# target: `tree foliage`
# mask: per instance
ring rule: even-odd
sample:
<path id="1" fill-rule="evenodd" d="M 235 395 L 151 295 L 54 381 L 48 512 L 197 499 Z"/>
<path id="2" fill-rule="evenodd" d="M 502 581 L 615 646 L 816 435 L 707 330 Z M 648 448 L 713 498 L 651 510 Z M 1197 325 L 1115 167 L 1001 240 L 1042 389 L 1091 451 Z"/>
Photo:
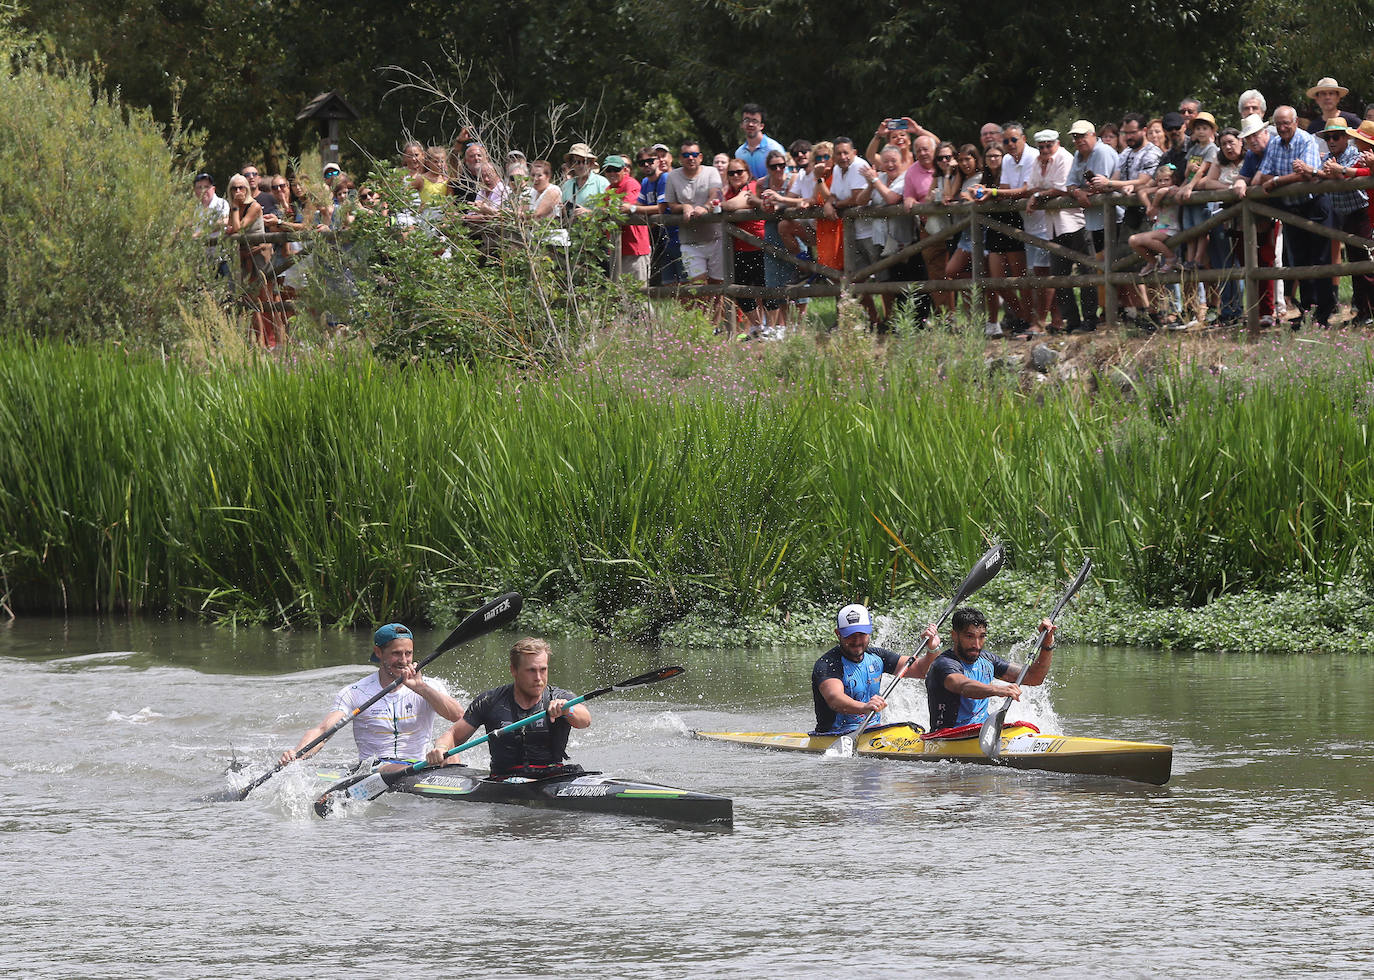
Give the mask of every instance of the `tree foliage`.
<path id="1" fill-rule="evenodd" d="M 1374 58 L 1367 43 L 1374 16 L 1368 0 L 1121 0 L 1031 6 L 1008 18 L 1005 6 L 940 0 L 877 0 L 860 8 L 812 0 L 707 0 L 534 3 L 529 0 L 470 0 L 460 5 L 423 0 L 390 3 L 301 0 L 71 0 L 62 4 L 34 4 L 21 21 L 57 49 L 96 64 L 129 101 L 169 120 L 171 81 L 184 79 L 187 117 L 207 130 L 216 173 L 272 155 L 280 164 L 317 138 L 294 114 L 316 93 L 337 88 L 364 116 L 345 128 L 345 166 L 392 155 L 405 132 L 429 142 L 451 139 L 454 120 L 413 90 L 396 91 L 392 65 L 451 84 L 479 112 L 506 111 L 516 144 L 544 154 L 548 107 L 578 106 L 570 135 L 604 151 L 598 138 L 635 128 L 651 104 L 680 106 L 692 130 L 712 149 L 736 144 L 738 105 L 759 101 L 769 110 L 769 130 L 781 138 L 845 133 L 859 137 L 886 114 L 910 114 L 940 134 L 971 138 L 980 122 L 1022 117 L 1031 125 L 1075 118 L 1114 119 L 1133 108 L 1157 115 L 1192 93 L 1234 122 L 1234 99 L 1244 88 L 1259 87 L 1272 104 L 1305 102 L 1303 93 L 1319 76 L 1333 75 L 1353 88 L 1345 106 L 1357 111 L 1374 98 Z"/>

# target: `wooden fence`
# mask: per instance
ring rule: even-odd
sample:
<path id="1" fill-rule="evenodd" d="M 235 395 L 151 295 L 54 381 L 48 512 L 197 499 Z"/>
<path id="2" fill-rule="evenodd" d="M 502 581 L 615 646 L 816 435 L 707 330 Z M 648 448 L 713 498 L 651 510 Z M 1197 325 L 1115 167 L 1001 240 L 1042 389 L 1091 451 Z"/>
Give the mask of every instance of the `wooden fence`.
<path id="1" fill-rule="evenodd" d="M 845 242 L 852 241 L 852 222 L 862 218 L 941 215 L 953 219 L 946 228 L 868 266 L 853 268 L 847 247 L 845 270 L 799 260 L 786 250 L 740 230 L 736 225 L 746 221 L 825 217 L 821 208 L 715 213 L 693 219 L 692 224 L 724 223 L 729 233 L 722 236 L 724 283 L 651 287 L 648 294 L 655 297 L 719 295 L 767 299 L 870 294 L 892 295 L 919 292 L 970 292 L 976 309 L 985 290 L 1096 287 L 1103 289 L 1106 323 L 1117 321 L 1118 288 L 1140 285 L 1244 282 L 1246 324 L 1252 336 L 1260 331 L 1259 284 L 1265 280 L 1295 280 L 1374 273 L 1374 261 L 1369 260 L 1374 241 L 1317 223 L 1273 206 L 1281 197 L 1357 190 L 1374 191 L 1374 177 L 1292 184 L 1268 194 L 1254 187 L 1242 198 L 1232 191 L 1197 192 L 1187 204 L 1219 203 L 1222 207 L 1202 222 L 1165 240 L 1171 250 L 1205 235 L 1224 222 L 1240 218 L 1242 245 L 1238 268 L 1182 270 L 1144 276 L 1139 271 L 1144 260 L 1135 254 L 1117 255 L 1115 208 L 1139 205 L 1135 196 L 1108 194 L 1092 196 L 1089 207 L 1102 209 L 1104 219 L 1103 257 L 1078 252 L 999 220 L 999 215 L 1026 210 L 1026 200 L 1006 201 L 995 197 L 979 202 L 913 206 L 910 210 L 901 205 L 844 209 Z M 1359 250 L 1362 261 L 1312 266 L 1274 268 L 1260 265 L 1258 254 L 1261 225 L 1279 221 Z M 1087 270 L 1075 275 L 992 278 L 986 275 L 982 243 L 990 229 L 1068 260 Z M 873 281 L 871 277 L 928 249 L 961 235 L 968 230 L 972 244 L 969 278 L 907 281 Z M 749 243 L 820 281 L 774 288 L 743 285 L 733 282 L 733 240 Z M 653 225 L 682 225 L 679 215 L 653 215 L 626 220 Z M 1038 208 L 1047 211 L 1081 207 L 1071 199 L 1056 198 Z"/>

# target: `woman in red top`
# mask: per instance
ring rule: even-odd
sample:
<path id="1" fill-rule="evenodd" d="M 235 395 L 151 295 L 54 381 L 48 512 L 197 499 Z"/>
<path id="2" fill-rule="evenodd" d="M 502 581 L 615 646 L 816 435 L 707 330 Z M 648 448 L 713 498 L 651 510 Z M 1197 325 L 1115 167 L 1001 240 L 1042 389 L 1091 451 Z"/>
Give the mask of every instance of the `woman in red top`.
<path id="1" fill-rule="evenodd" d="M 752 179 L 748 164 L 739 158 L 732 158 L 726 164 L 726 182 L 722 197 L 722 211 L 750 210 L 753 206 L 751 200 L 756 190 L 756 182 Z M 733 283 L 762 288 L 765 284 L 763 253 L 757 246 L 733 237 L 734 268 Z M 748 323 L 748 338 L 756 338 L 761 334 L 763 323 L 762 306 L 753 296 L 737 298 L 737 304 Z M 733 225 L 740 230 L 761 240 L 765 235 L 765 221 L 760 219 L 741 222 Z"/>

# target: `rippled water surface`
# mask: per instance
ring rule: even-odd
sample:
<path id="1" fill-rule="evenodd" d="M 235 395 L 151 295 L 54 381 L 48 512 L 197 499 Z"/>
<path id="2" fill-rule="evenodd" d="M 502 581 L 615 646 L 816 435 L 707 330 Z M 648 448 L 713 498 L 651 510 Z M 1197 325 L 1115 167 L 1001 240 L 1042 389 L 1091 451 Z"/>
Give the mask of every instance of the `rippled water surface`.
<path id="1" fill-rule="evenodd" d="M 1165 787 L 948 765 L 814 758 L 692 741 L 689 729 L 794 730 L 810 727 L 809 667 L 822 648 L 694 652 L 556 643 L 555 683 L 581 692 L 668 662 L 686 663 L 688 674 L 661 686 L 593 702 L 594 728 L 575 735 L 573 754 L 587 768 L 733 796 L 735 829 L 718 832 L 637 820 L 388 796 L 334 821 L 313 816 L 308 778 L 288 769 L 240 803 L 201 803 L 201 795 L 230 785 L 224 771 L 235 757 L 258 770 L 325 713 L 336 690 L 365 673 L 366 637 L 233 631 L 180 624 L 23 620 L 0 630 L 6 733 L 0 753 L 0 975 L 43 977 L 384 975 L 654 977 L 1085 975 L 1369 973 L 1374 879 L 1367 831 L 1374 819 L 1374 664 L 1348 658 L 1191 655 L 1060 646 L 1050 684 L 1020 715 L 1065 732 L 1174 744 L 1174 779 Z M 505 681 L 505 637 L 489 637 L 443 656 L 430 671 L 463 697 Z M 898 714 L 925 721 L 917 683 L 898 688 Z M 328 744 L 322 759 L 348 761 L 353 743 L 345 731 Z"/>

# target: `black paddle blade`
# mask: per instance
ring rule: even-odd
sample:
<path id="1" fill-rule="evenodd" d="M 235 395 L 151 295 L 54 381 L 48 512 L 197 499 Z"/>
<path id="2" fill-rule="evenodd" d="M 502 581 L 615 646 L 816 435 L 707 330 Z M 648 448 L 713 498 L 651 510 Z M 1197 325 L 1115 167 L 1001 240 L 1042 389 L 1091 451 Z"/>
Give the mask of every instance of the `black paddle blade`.
<path id="1" fill-rule="evenodd" d="M 675 677 L 685 672 L 685 667 L 675 665 L 663 667 L 658 669 L 614 684 L 613 689 L 625 689 L 655 683 Z"/>
<path id="2" fill-rule="evenodd" d="M 1092 568 L 1092 558 L 1086 558 L 1076 577 L 1066 590 L 1054 608 L 1049 618 L 1054 621 L 1072 598 L 1085 582 Z"/>
<path id="3" fill-rule="evenodd" d="M 983 587 L 1001 571 L 1006 561 L 1006 554 L 1003 546 L 999 544 L 988 550 L 971 571 L 955 595 L 955 603 L 961 602 Z"/>
<path id="4" fill-rule="evenodd" d="M 433 651 L 436 656 L 460 644 L 507 625 L 514 620 L 521 610 L 523 600 L 521 595 L 511 591 L 490 601 L 464 619 L 442 643 Z"/>

